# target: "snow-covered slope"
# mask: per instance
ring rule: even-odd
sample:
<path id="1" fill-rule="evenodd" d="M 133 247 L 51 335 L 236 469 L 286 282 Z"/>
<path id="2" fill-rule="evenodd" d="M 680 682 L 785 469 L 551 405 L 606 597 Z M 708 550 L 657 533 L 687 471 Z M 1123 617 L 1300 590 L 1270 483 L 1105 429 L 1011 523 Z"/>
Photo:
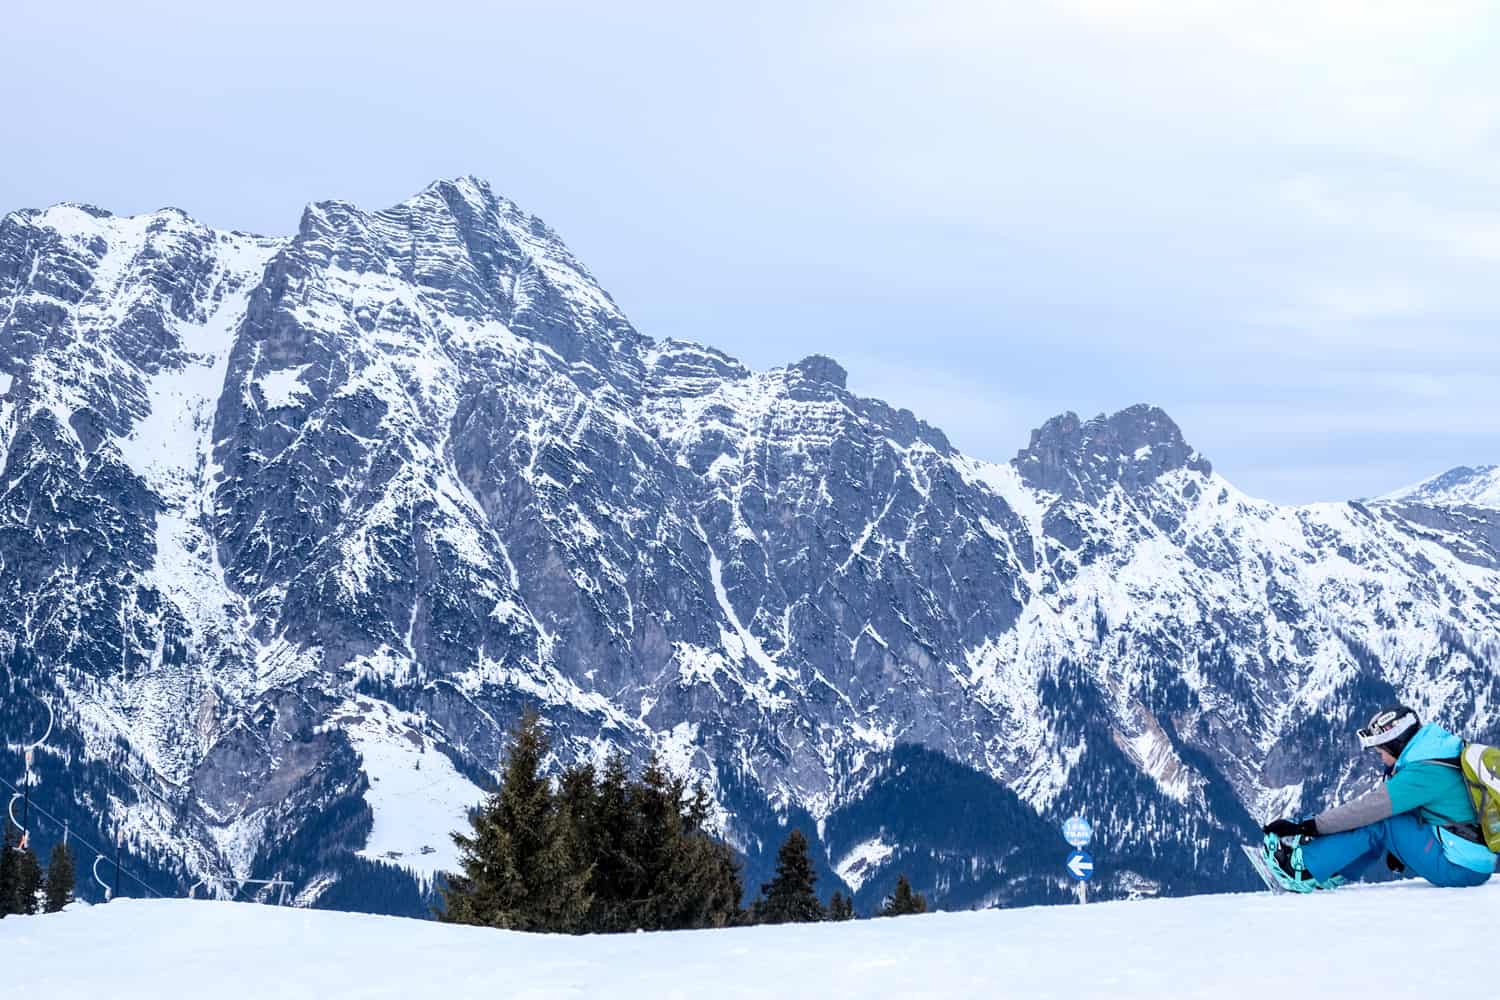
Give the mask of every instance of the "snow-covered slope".
<path id="1" fill-rule="evenodd" d="M 790 824 L 812 836 L 827 892 L 845 871 L 867 909 L 902 872 L 950 905 L 1062 898 L 1054 824 L 1076 810 L 1096 820 L 1100 895 L 1195 891 L 1253 878 L 1234 847 L 1264 814 L 1310 807 L 1371 778 L 1342 739 L 1378 703 L 1398 696 L 1468 734 L 1500 736 L 1500 511 L 1405 502 L 1282 507 L 1242 495 L 1155 406 L 1048 420 L 1009 464 L 966 457 L 916 415 L 849 392 L 844 369 L 825 356 L 758 373 L 712 348 L 641 335 L 552 230 L 474 178 L 458 178 L 373 213 L 340 201 L 313 204 L 285 239 L 217 232 L 172 209 L 129 219 L 69 204 L 0 221 L 0 729 L 14 746 L 37 734 L 51 702 L 59 725 L 38 756 L 38 804 L 99 844 L 121 834 L 132 864 L 167 892 L 198 882 L 226 896 L 245 878 L 288 877 L 300 901 L 424 912 L 416 887 L 452 859 L 447 834 L 496 773 L 506 730 L 526 703 L 541 707 L 562 761 L 654 752 L 710 784 L 753 891 Z M 413 873 L 399 907 L 380 861 Z M 18 754 L 0 754 L 0 777 L 19 782 Z"/>
<path id="2" fill-rule="evenodd" d="M 1409 502 L 1442 506 L 1467 505 L 1500 509 L 1500 466 L 1486 465 L 1477 467 L 1461 466 L 1378 498 L 1384 502 Z"/>
<path id="3" fill-rule="evenodd" d="M 1500 886 L 1445 891 L 1407 883 L 1377 888 L 1348 888 L 1323 896 L 1228 895 L 920 916 L 846 923 L 583 937 L 533 935 L 391 918 L 217 902 L 127 901 L 50 916 L 7 918 L 0 926 L 7 984 L 16 995 L 59 1000 L 197 995 L 221 998 L 326 998 L 633 997 L 1099 997 L 1330 998 L 1483 996 L 1492 991 L 1481 956 L 1489 953 Z"/>

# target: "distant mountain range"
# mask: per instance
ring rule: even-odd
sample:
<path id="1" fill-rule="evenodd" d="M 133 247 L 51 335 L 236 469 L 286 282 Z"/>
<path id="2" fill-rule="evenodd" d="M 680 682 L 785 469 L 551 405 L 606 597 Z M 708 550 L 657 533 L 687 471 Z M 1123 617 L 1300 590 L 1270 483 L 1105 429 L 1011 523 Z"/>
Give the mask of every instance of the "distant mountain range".
<path id="1" fill-rule="evenodd" d="M 1473 468 L 1460 466 L 1411 486 L 1390 493 L 1380 499 L 1386 502 L 1411 502 L 1442 506 L 1454 506 L 1465 505 L 1500 509 L 1500 466 L 1487 465 Z"/>
<path id="2" fill-rule="evenodd" d="M 1457 470 L 1377 501 L 1283 507 L 1239 493 L 1155 406 L 1048 420 L 1009 464 L 966 457 L 914 414 L 849 392 L 843 368 L 825 356 L 758 373 L 710 347 L 642 336 L 548 227 L 473 178 L 457 178 L 377 213 L 338 201 L 312 204 L 288 239 L 213 230 L 172 209 L 129 219 L 77 204 L 9 214 L 0 225 L 0 646 L 6 667 L 0 727 L 13 750 L 39 736 L 51 704 L 58 724 L 38 754 L 35 837 L 50 843 L 54 816 L 97 845 L 121 836 L 129 868 L 163 893 L 238 890 L 240 879 L 285 877 L 303 905 L 423 913 L 431 876 L 454 861 L 448 836 L 496 774 L 505 731 L 525 704 L 540 706 L 561 761 L 653 753 L 710 785 L 753 892 L 791 824 L 813 839 L 825 894 L 843 884 L 868 911 L 903 870 L 940 907 L 1068 899 L 1060 820 L 1081 811 L 1096 825 L 1097 896 L 1147 895 L 1256 884 L 1234 847 L 1262 817 L 1310 808 L 1369 779 L 1349 734 L 1377 703 L 1396 696 L 1470 734 L 1500 736 L 1500 527 L 1495 468 Z M 20 785 L 20 754 L 6 753 L 0 777 Z"/>

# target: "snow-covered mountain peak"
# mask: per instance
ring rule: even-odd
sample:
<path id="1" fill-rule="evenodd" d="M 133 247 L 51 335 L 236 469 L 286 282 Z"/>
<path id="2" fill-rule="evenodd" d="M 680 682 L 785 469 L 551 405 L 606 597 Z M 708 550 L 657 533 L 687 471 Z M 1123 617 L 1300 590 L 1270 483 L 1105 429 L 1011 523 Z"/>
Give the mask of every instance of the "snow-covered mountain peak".
<path id="1" fill-rule="evenodd" d="M 836 360 L 823 355 L 811 355 L 791 366 L 789 369 L 808 381 L 826 384 L 841 389 L 847 388 L 847 372 Z"/>
<path id="2" fill-rule="evenodd" d="M 374 303 L 385 303 L 387 322 L 417 310 L 427 319 L 450 329 L 499 325 L 568 361 L 590 365 L 595 373 L 618 375 L 622 390 L 633 391 L 634 343 L 641 339 L 614 302 L 552 230 L 474 177 L 434 182 L 409 198 L 381 211 L 367 211 L 343 201 L 320 201 L 307 207 L 284 271 L 291 282 L 327 285 L 336 299 L 357 298 L 367 306 L 353 318 L 362 326 L 378 322 Z"/>
<path id="3" fill-rule="evenodd" d="M 1484 465 L 1475 467 L 1461 466 L 1377 498 L 1377 502 L 1426 504 L 1436 506 L 1457 506 L 1464 505 L 1500 509 L 1500 465 Z"/>
<path id="4" fill-rule="evenodd" d="M 97 239 L 139 238 L 145 234 L 159 234 L 172 231 L 187 231 L 219 234 L 197 221 L 185 210 L 172 206 L 134 215 L 117 215 L 106 209 L 91 204 L 74 202 L 61 202 L 42 209 L 24 209 L 8 213 L 4 221 L 50 231 L 67 242 L 87 245 Z M 261 238 L 249 234 L 225 232 L 222 237 L 253 240 Z"/>
<path id="5" fill-rule="evenodd" d="M 94 233 L 101 226 L 107 225 L 115 216 L 109 210 L 88 203 L 64 201 L 42 209 L 20 209 L 7 213 L 4 219 L 53 230 L 62 234 L 85 232 Z"/>
<path id="6" fill-rule="evenodd" d="M 433 181 L 425 188 L 424 192 L 435 192 L 446 199 L 459 198 L 476 207 L 493 206 L 502 203 L 514 210 L 518 210 L 512 201 L 496 194 L 495 190 L 488 180 L 477 175 L 468 174 L 447 178 L 440 178 Z"/>
<path id="7" fill-rule="evenodd" d="M 10 213 L 0 225 L 0 367 L 17 376 L 12 398 L 19 414 L 49 414 L 82 451 L 93 451 L 108 435 L 124 436 L 157 405 L 152 398 L 157 375 L 212 360 L 221 338 L 205 334 L 223 304 L 259 279 L 266 261 L 284 241 L 212 230 L 174 208 L 133 216 L 117 216 L 91 206 L 64 203 L 45 209 Z"/>
<path id="8" fill-rule="evenodd" d="M 1287 508 L 1246 498 L 1216 475 L 1162 410 L 1142 405 L 1085 421 L 1070 412 L 1047 422 L 1009 465 L 964 457 L 917 414 L 850 392 L 843 367 L 819 354 L 760 372 L 709 346 L 642 337 L 553 231 L 475 178 L 452 178 L 377 212 L 336 200 L 311 204 L 288 240 L 219 233 L 174 212 L 124 218 L 71 205 L 5 217 L 0 240 L 0 663 L 55 704 L 74 773 L 46 777 L 47 808 L 128 827 L 139 848 L 188 881 L 283 870 L 318 888 L 363 875 L 370 854 L 415 869 L 467 803 L 439 802 L 409 829 L 407 788 L 482 786 L 520 707 L 541 705 L 562 762 L 655 751 L 709 781 L 755 876 L 793 821 L 817 834 L 830 881 L 838 859 L 878 841 L 859 895 L 887 892 L 898 865 L 921 865 L 965 902 L 1048 898 L 1054 833 L 994 838 L 1067 809 L 1088 810 L 1129 885 L 1186 889 L 1182 871 L 1230 871 L 1248 811 L 1322 792 L 1301 771 L 1357 702 L 1432 691 L 1457 721 L 1493 725 L 1500 522 L 1483 511 L 1404 504 Z M 0 724 L 25 732 L 35 700 L 3 699 Z M 998 811 L 972 823 L 947 822 L 978 798 Z M 919 785 L 877 810 L 897 779 Z M 945 804 L 903 814 L 914 796 Z"/>
<path id="9" fill-rule="evenodd" d="M 1205 475 L 1212 473 L 1211 464 L 1187 443 L 1175 422 L 1160 408 L 1147 404 L 1137 404 L 1108 416 L 1101 414 L 1085 422 L 1071 411 L 1052 418 L 1031 433 L 1030 443 L 1012 460 L 1029 486 L 1068 498 L 1096 499 L 1116 482 L 1129 491 L 1148 485 L 1166 472 L 1184 468 Z"/>

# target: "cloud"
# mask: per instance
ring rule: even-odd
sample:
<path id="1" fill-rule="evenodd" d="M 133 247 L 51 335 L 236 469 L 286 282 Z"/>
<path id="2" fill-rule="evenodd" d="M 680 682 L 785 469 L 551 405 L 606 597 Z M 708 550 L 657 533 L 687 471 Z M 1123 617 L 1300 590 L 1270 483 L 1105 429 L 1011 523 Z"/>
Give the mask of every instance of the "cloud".
<path id="1" fill-rule="evenodd" d="M 1035 425 L 1065 408 L 1089 414 L 1151 400 L 1179 417 L 1189 438 L 1227 470 L 1279 449 L 1310 478 L 1337 456 L 1315 450 L 1317 428 L 1338 430 L 1342 447 L 1405 451 L 1417 479 L 1442 441 L 1461 443 L 1468 463 L 1500 460 L 1493 387 L 1465 378 L 1499 372 L 1500 80 L 1493 68 L 1493 3 L 1362 0 L 932 0 L 919 4 L 773 1 L 745 6 L 523 3 L 496 11 L 440 0 L 418 24 L 399 3 L 310 7 L 277 0 L 215 16 L 185 18 L 166 5 L 72 20 L 56 5 L 19 5 L 11 20 L 12 133 L 21 144 L 0 178 L 0 209 L 80 197 L 124 212 L 180 203 L 208 223 L 284 233 L 306 200 L 337 195 L 376 208 L 443 174 L 478 172 L 558 229 L 649 335 L 698 339 L 765 366 L 817 350 L 846 360 L 854 387 L 911 408 L 979 456 L 1007 459 Z M 1394 433 L 1406 421 L 1422 438 Z"/>
<path id="2" fill-rule="evenodd" d="M 1389 284 L 1329 284 L 1309 286 L 1297 299 L 1253 314 L 1254 321 L 1273 327 L 1287 327 L 1314 334 L 1324 339 L 1348 341 L 1363 336 L 1363 324 L 1371 321 L 1407 318 L 1420 315 L 1433 304 L 1429 293 L 1414 286 L 1397 281 Z"/>
<path id="3" fill-rule="evenodd" d="M 1046 410 L 1046 405 L 1017 393 L 1014 387 L 982 370 L 966 374 L 941 365 L 893 361 L 887 358 L 856 355 L 841 358 L 849 373 L 849 389 L 858 395 L 877 398 L 897 407 L 912 410 L 920 419 L 945 432 L 954 446 L 968 454 L 991 461 L 1005 462 L 1028 443 L 1030 430 L 1054 414 Z"/>
<path id="4" fill-rule="evenodd" d="M 1405 191 L 1362 191 L 1338 188 L 1324 178 L 1303 176 L 1282 184 L 1282 196 L 1288 205 L 1322 224 L 1355 230 L 1377 237 L 1417 241 L 1457 257 L 1487 262 L 1500 262 L 1500 211 L 1475 209 L 1459 210 L 1438 204 Z"/>
<path id="5" fill-rule="evenodd" d="M 1085 155 L 1090 148 L 1129 162 L 1131 142 L 1189 152 L 1220 144 L 1242 153 L 1251 167 L 1269 154 L 1329 151 L 1388 159 L 1481 179 L 1500 179 L 1500 161 L 1475 152 L 1494 151 L 1500 118 L 1491 47 L 1493 8 L 1488 3 L 1442 2 L 1411 4 L 1348 2 L 1247 3 L 1236 0 L 1077 0 L 1053 4 L 939 1 L 840 18 L 829 27 L 849 62 L 878 64 L 878 71 L 854 79 L 883 90 L 892 79 L 917 102 L 935 96 L 921 125 L 946 140 L 945 120 L 960 117 L 970 125 L 969 149 L 990 145 L 999 155 L 985 164 L 1003 170 L 1007 154 L 1025 157 L 1032 141 L 1062 140 Z M 1089 163 L 1099 175 L 1120 164 L 1095 159 Z"/>

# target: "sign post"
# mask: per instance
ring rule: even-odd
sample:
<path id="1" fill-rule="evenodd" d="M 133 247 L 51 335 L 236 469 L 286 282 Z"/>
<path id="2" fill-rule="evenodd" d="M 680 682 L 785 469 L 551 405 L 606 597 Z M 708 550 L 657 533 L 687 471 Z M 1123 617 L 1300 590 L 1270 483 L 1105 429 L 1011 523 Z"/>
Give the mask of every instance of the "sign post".
<path id="1" fill-rule="evenodd" d="M 1087 898 L 1086 886 L 1094 871 L 1094 863 L 1090 854 L 1083 850 L 1092 838 L 1092 826 L 1082 816 L 1073 816 L 1063 824 L 1064 839 L 1076 849 L 1066 859 L 1065 866 L 1069 873 L 1078 883 L 1080 902 L 1086 904 Z"/>

